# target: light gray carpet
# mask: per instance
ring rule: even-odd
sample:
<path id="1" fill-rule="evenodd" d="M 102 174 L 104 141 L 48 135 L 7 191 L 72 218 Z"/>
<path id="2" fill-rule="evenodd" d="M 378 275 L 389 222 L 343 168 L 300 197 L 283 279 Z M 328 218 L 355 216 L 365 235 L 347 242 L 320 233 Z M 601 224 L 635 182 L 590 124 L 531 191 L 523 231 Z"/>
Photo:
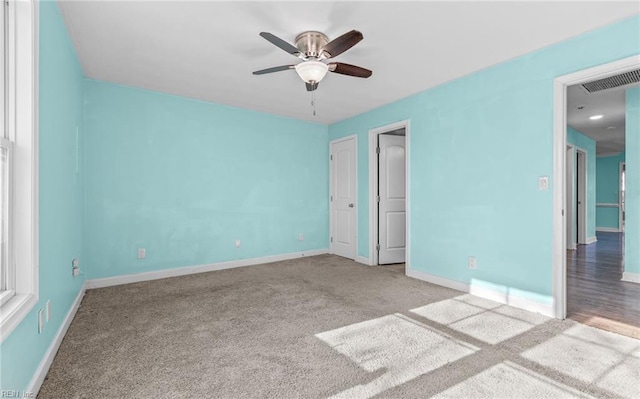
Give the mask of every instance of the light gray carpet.
<path id="1" fill-rule="evenodd" d="M 460 398 L 639 397 L 640 341 L 567 321 L 558 321 L 403 276 L 402 266 L 368 267 L 329 254 L 282 262 L 88 291 L 41 389 L 40 398 L 316 398 L 329 397 Z"/>

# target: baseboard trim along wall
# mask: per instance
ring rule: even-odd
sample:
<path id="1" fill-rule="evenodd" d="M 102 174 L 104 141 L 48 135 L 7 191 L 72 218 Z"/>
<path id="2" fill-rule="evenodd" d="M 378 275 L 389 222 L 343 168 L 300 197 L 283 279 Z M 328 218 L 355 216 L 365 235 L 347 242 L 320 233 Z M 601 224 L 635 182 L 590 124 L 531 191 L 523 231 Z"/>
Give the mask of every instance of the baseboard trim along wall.
<path id="1" fill-rule="evenodd" d="M 617 233 L 621 231 L 617 228 L 613 227 L 596 227 L 596 231 L 603 232 L 615 232 Z"/>
<path id="2" fill-rule="evenodd" d="M 369 258 L 360 256 L 357 256 L 356 258 L 356 262 L 367 265 L 370 265 L 370 261 Z"/>
<path id="3" fill-rule="evenodd" d="M 624 271 L 626 272 L 623 272 L 623 276 L 621 280 L 623 281 L 636 283 L 640 283 L 640 274 L 636 273 L 628 272 Z"/>
<path id="4" fill-rule="evenodd" d="M 66 315 L 64 320 L 38 367 L 26 391 L 37 395 L 48 372 L 52 363 L 72 321 L 74 318 L 84 296 L 85 292 L 85 287 L 83 286 Z"/>
<path id="5" fill-rule="evenodd" d="M 506 294 L 486 287 L 470 286 L 469 284 L 433 275 L 407 268 L 406 273 L 407 276 L 431 283 L 474 295 L 483 298 L 518 308 L 537 313 L 550 317 L 555 317 L 553 306 L 517 296 L 508 293 Z"/>
<path id="6" fill-rule="evenodd" d="M 85 285 L 86 289 L 100 288 L 132 283 L 201 273 L 268 263 L 270 263 L 304 257 L 319 255 L 328 253 L 328 248 L 284 254 L 247 259 L 242 259 L 202 265 L 194 266 L 189 266 L 164 270 L 111 277 L 88 280 Z"/>
<path id="7" fill-rule="evenodd" d="M 597 242 L 597 237 L 593 236 L 595 237 L 591 237 L 587 238 L 585 245 L 586 243 L 586 245 L 591 244 Z"/>

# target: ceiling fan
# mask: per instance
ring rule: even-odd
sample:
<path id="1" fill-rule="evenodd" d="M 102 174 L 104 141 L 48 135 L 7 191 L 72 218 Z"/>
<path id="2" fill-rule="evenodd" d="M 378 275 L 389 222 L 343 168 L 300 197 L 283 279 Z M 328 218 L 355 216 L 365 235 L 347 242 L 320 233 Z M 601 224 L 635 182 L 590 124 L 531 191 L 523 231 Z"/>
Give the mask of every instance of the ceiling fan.
<path id="1" fill-rule="evenodd" d="M 336 57 L 352 47 L 363 39 L 362 32 L 352 30 L 330 41 L 324 33 L 313 31 L 307 31 L 298 35 L 295 40 L 295 46 L 268 32 L 261 32 L 260 36 L 290 54 L 304 60 L 296 65 L 286 65 L 269 68 L 253 72 L 254 75 L 260 75 L 288 70 L 295 69 L 301 79 L 305 82 L 307 91 L 313 91 L 317 89 L 319 83 L 328 72 L 363 78 L 367 78 L 372 75 L 372 71 L 358 66 L 337 62 L 324 63 L 324 60 Z"/>

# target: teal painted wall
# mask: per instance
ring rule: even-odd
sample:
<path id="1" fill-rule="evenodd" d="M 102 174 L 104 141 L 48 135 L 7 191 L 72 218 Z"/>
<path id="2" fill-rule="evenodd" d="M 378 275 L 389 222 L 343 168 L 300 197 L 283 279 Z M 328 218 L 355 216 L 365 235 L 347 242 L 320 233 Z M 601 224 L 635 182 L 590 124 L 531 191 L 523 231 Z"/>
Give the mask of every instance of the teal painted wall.
<path id="1" fill-rule="evenodd" d="M 461 282 L 493 286 L 504 291 L 549 304 L 552 300 L 552 191 L 538 191 L 538 176 L 553 176 L 553 79 L 559 76 L 640 53 L 640 17 L 637 16 L 461 78 L 330 126 L 329 140 L 352 134 L 358 134 L 358 207 L 359 255 L 368 257 L 368 130 L 401 120 L 410 119 L 410 248 L 409 258 L 410 268 Z M 478 269 L 467 269 L 468 255 L 477 255 Z"/>
<path id="2" fill-rule="evenodd" d="M 626 149 L 626 194 L 625 237 L 625 272 L 640 273 L 640 88 L 626 90 L 626 110 L 625 129 L 626 141 L 625 145 Z"/>
<path id="3" fill-rule="evenodd" d="M 81 220 L 83 203 L 82 170 L 76 167 L 77 163 L 76 129 L 82 133 L 82 105 L 83 75 L 56 2 L 40 2 L 39 61 L 39 265 L 39 302 L 24 320 L 0 346 L 1 390 L 25 390 L 81 288 L 85 277 L 71 277 L 71 260 L 76 257 L 82 258 L 83 237 Z M 42 334 L 37 333 L 37 313 L 50 298 L 52 305 L 52 315 Z"/>
<path id="4" fill-rule="evenodd" d="M 596 145 L 595 140 L 570 127 L 567 127 L 567 143 L 572 144 L 586 151 L 587 157 L 586 163 L 587 173 L 587 190 L 586 194 L 587 212 L 587 239 L 591 238 L 596 236 L 596 190 L 597 185 L 596 178 Z M 574 213 L 572 220 L 576 220 Z M 574 205 L 574 210 L 576 209 Z"/>
<path id="5" fill-rule="evenodd" d="M 327 126 L 91 80 L 86 80 L 85 87 L 86 168 L 88 177 L 86 185 L 85 229 L 89 232 L 85 240 L 86 258 L 89 267 L 89 278 L 99 278 L 317 249 L 328 248 L 328 163 Z M 146 247 L 146 260 L 136 259 L 136 248 Z M 241 248 L 235 248 L 235 239 L 241 239 Z M 298 233 L 304 233 L 304 241 L 298 241 Z"/>
<path id="6" fill-rule="evenodd" d="M 625 161 L 625 153 L 623 153 L 613 156 L 605 156 L 596 158 L 596 199 L 597 203 L 619 203 L 619 167 L 620 163 Z M 596 226 L 606 228 L 619 228 L 619 212 L 618 208 L 604 207 L 597 207 L 596 212 Z"/>

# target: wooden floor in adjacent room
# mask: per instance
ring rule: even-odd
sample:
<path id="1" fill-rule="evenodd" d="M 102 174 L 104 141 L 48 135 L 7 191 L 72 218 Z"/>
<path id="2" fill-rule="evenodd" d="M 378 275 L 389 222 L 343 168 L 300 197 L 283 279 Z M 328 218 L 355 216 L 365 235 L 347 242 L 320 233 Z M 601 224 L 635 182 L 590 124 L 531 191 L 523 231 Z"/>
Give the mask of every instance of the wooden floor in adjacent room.
<path id="1" fill-rule="evenodd" d="M 573 320 L 599 328 L 640 339 L 640 284 L 621 281 L 623 271 L 624 235 L 620 233 L 597 232 L 597 242 L 589 245 L 579 245 L 576 251 L 567 251 L 567 316 Z"/>

